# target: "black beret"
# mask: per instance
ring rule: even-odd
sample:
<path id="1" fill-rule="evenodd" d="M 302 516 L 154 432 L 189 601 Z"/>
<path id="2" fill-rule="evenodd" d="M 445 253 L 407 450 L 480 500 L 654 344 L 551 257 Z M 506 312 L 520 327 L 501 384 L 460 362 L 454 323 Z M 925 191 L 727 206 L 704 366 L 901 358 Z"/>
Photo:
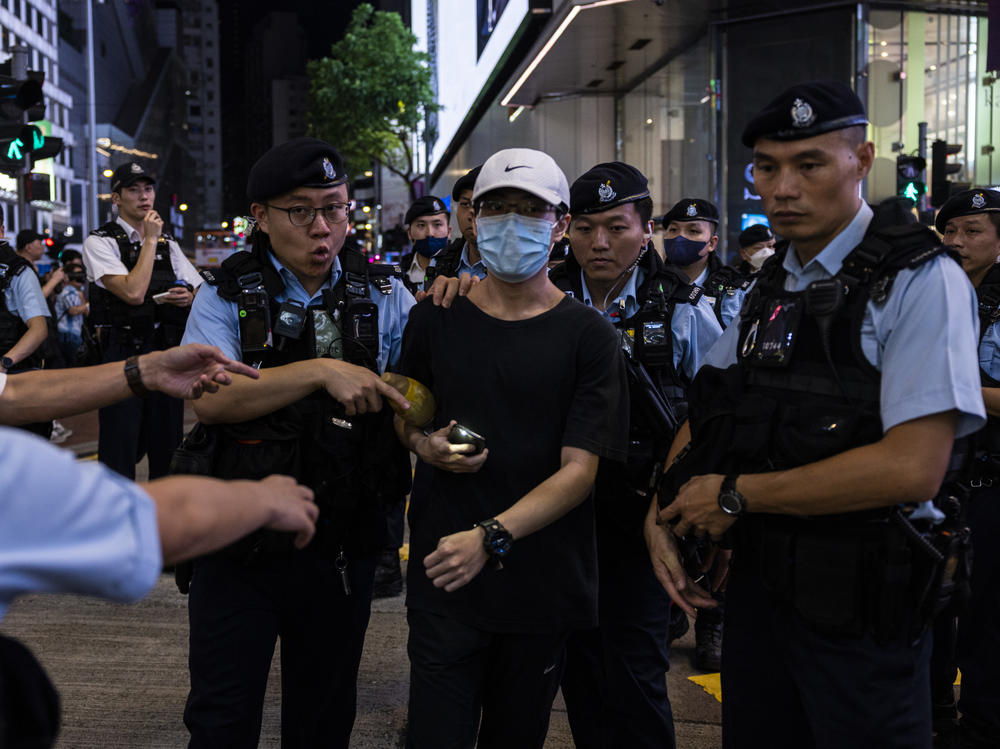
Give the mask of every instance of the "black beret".
<path id="1" fill-rule="evenodd" d="M 459 200 L 461 193 L 467 190 L 473 191 L 475 183 L 483 165 L 479 165 L 466 173 L 455 182 L 451 193 L 454 200 Z"/>
<path id="2" fill-rule="evenodd" d="M 709 201 L 695 198 L 684 198 L 677 203 L 663 216 L 662 223 L 663 228 L 666 229 L 672 221 L 681 221 L 679 222 L 702 220 L 718 224 L 719 220 L 719 213 L 717 207 Z"/>
<path id="3" fill-rule="evenodd" d="M 935 220 L 935 225 L 938 231 L 943 234 L 948 221 L 953 218 L 970 215 L 1000 212 L 1000 192 L 987 188 L 974 188 L 956 194 L 950 197 L 941 208 Z"/>
<path id="4" fill-rule="evenodd" d="M 767 225 L 759 224 L 755 224 L 748 227 L 740 233 L 738 240 L 740 249 L 762 242 L 767 242 L 775 237 Z"/>
<path id="5" fill-rule="evenodd" d="M 140 180 L 146 180 L 155 185 L 155 179 L 137 162 L 128 162 L 121 165 L 115 169 L 112 177 L 111 188 L 111 192 L 120 192 L 120 190 L 131 185 Z"/>
<path id="6" fill-rule="evenodd" d="M 774 99 L 748 123 L 742 134 L 742 143 L 751 149 L 759 138 L 778 140 L 798 140 L 853 126 L 868 124 L 864 108 L 858 96 L 843 82 L 828 80 L 798 84 L 788 89 Z"/>
<path id="7" fill-rule="evenodd" d="M 252 202 L 261 202 L 269 198 L 289 192 L 299 187 L 322 188 L 337 186 L 346 183 L 348 179 L 341 156 L 330 144 L 314 138 L 299 137 L 273 147 L 258 159 L 250 169 L 247 186 L 247 195 Z"/>
<path id="8" fill-rule="evenodd" d="M 409 225 L 415 220 L 420 217 L 441 214 L 450 214 L 443 200 L 432 195 L 427 195 L 419 198 L 410 206 L 405 215 L 404 220 L 404 225 Z"/>
<path id="9" fill-rule="evenodd" d="M 636 167 L 620 162 L 599 163 L 577 179 L 570 187 L 570 214 L 577 215 L 601 212 L 650 196 L 646 177 Z"/>

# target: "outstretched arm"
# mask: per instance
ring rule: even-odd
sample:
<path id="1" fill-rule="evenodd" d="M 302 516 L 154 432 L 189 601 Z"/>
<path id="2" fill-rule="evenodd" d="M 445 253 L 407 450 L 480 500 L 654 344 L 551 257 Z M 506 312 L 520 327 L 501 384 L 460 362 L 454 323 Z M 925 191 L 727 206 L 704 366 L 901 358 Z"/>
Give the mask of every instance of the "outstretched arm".
<path id="1" fill-rule="evenodd" d="M 105 406 L 133 396 L 125 377 L 123 364 L 119 361 L 86 368 L 24 372 L 7 378 L 5 387 L 0 394 L 0 423 L 14 425 L 70 416 Z M 139 357 L 139 367 L 143 383 L 151 390 L 157 390 L 172 396 L 190 399 L 199 398 L 203 392 L 216 392 L 220 385 L 229 385 L 232 381 L 231 372 L 253 378 L 260 376 L 253 368 L 225 357 L 216 347 L 199 344 L 189 344 L 159 352 L 152 352 Z"/>
<path id="2" fill-rule="evenodd" d="M 215 551 L 262 527 L 274 530 L 294 532 L 296 548 L 304 548 L 312 538 L 318 513 L 311 489 L 298 484 L 292 477 L 272 475 L 261 481 L 228 481 L 192 476 L 172 476 L 144 484 L 144 488 L 157 505 L 157 521 L 164 564 L 171 564 Z"/>

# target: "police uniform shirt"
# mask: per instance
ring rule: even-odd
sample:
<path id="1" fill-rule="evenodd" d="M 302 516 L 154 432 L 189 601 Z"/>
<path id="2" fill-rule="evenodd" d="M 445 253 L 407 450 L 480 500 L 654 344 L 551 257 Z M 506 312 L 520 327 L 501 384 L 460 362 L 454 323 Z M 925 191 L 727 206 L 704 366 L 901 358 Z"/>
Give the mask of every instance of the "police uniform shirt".
<path id="1" fill-rule="evenodd" d="M 488 272 L 481 259 L 474 264 L 470 264 L 468 252 L 469 246 L 465 243 L 462 250 L 456 274 L 459 278 L 464 274 L 469 274 L 480 279 L 485 278 Z M 436 258 L 430 262 L 434 266 Z"/>
<path id="2" fill-rule="evenodd" d="M 709 304 L 713 306 L 721 304 L 721 314 L 723 327 L 728 329 L 734 319 L 738 319 L 747 290 L 743 289 L 735 289 L 732 293 L 724 292 L 720 298 L 709 297 Z M 693 283 L 704 289 L 711 271 L 707 266 Z"/>
<path id="3" fill-rule="evenodd" d="M 101 288 L 106 288 L 101 280 L 104 275 L 126 275 L 130 272 L 122 261 L 118 244 L 113 238 L 90 235 L 85 240 L 82 247 L 82 255 L 88 280 L 94 282 Z M 190 284 L 195 290 L 202 282 L 202 278 L 183 253 L 176 241 L 169 239 L 167 243 L 170 250 L 170 258 L 175 274 L 175 278 Z M 115 220 L 126 233 L 130 242 L 134 244 L 142 241 L 142 236 L 137 230 L 119 217 Z"/>
<path id="4" fill-rule="evenodd" d="M 970 283 L 960 265 L 943 255 L 913 269 L 903 269 L 897 274 L 887 300 L 879 305 L 869 300 L 862 324 L 861 347 L 866 359 L 881 372 L 880 411 L 884 431 L 909 420 L 953 410 L 958 411 L 956 438 L 977 431 L 986 421 L 977 366 L 978 305 Z M 789 247 L 782 264 L 787 272 L 786 291 L 803 291 L 811 281 L 830 278 L 839 271 L 845 258 L 862 240 L 874 213 L 864 202 L 852 222 L 803 268 L 793 246 Z M 739 325 L 731 325 L 708 353 L 703 364 L 724 368 L 736 363 Z"/>
<path id="5" fill-rule="evenodd" d="M 979 360 L 981 369 L 994 380 L 1000 380 L 1000 320 L 989 325 L 982 337 L 979 347 Z"/>
<path id="6" fill-rule="evenodd" d="M 217 346 L 227 356 L 235 360 L 242 360 L 239 332 L 238 303 L 223 300 L 212 288 L 196 295 L 188 320 L 182 343 L 203 343 Z M 415 304 L 414 298 L 398 278 L 392 277 L 392 294 L 385 295 L 373 287 L 369 288 L 370 298 L 378 308 L 380 347 L 377 359 L 379 370 L 383 371 L 397 362 L 400 352 L 402 333 L 407 321 L 410 308 Z M 279 303 L 288 300 L 297 301 L 306 306 L 322 304 L 322 290 L 334 288 L 343 273 L 339 257 L 335 257 L 329 279 L 311 298 L 292 272 L 283 266 L 273 254 L 269 253 L 270 260 L 280 275 L 286 288 L 274 298 Z"/>
<path id="7" fill-rule="evenodd" d="M 97 463 L 77 463 L 74 455 L 22 430 L 0 427 L 0 574 L 0 620 L 15 597 L 30 592 L 73 592 L 125 602 L 139 599 L 151 589 L 160 575 L 162 564 L 155 503 L 140 487 Z M 7 377 L 0 374 L 0 393 Z"/>
<path id="8" fill-rule="evenodd" d="M 705 356 L 722 332 L 709 302 L 702 296 L 696 305 L 679 302 L 675 304 L 671 320 L 671 329 L 673 345 L 673 364 L 675 371 L 684 373 L 689 381 L 693 379 Z M 637 297 L 637 290 L 644 280 L 645 274 L 639 267 L 632 272 L 629 280 L 617 298 L 607 305 L 603 315 L 614 324 L 637 314 L 640 307 Z M 586 280 L 581 269 L 581 286 L 584 304 L 593 306 Z"/>
<path id="9" fill-rule="evenodd" d="M 30 268 L 26 268 L 12 278 L 8 287 L 4 294 L 5 303 L 8 311 L 15 315 L 25 322 L 34 317 L 41 316 L 50 317 L 50 311 L 42 290 L 38 277 Z"/>

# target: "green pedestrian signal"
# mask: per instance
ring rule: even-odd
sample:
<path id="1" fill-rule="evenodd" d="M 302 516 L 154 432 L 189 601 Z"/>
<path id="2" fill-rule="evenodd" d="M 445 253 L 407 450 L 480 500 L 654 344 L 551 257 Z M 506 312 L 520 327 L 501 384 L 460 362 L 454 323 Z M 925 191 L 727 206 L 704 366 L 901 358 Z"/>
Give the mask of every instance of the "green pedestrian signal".
<path id="1" fill-rule="evenodd" d="M 18 161 L 23 160 L 23 155 L 22 151 L 24 144 L 19 138 L 15 138 L 9 143 L 6 154 L 7 159 Z"/>

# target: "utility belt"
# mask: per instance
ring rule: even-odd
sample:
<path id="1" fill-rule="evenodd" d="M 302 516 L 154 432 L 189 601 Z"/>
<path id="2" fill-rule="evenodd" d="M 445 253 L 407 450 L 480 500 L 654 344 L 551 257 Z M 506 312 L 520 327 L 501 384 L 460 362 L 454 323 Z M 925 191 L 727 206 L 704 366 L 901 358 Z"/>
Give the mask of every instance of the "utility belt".
<path id="1" fill-rule="evenodd" d="M 757 576 L 777 602 L 792 609 L 797 617 L 812 629 L 827 636 L 860 638 L 870 634 L 877 642 L 912 641 L 919 637 L 951 597 L 957 579 L 962 576 L 960 550 L 969 539 L 911 522 L 897 509 L 887 512 L 806 519 L 772 515 L 749 515 L 734 526 L 734 564 Z"/>

